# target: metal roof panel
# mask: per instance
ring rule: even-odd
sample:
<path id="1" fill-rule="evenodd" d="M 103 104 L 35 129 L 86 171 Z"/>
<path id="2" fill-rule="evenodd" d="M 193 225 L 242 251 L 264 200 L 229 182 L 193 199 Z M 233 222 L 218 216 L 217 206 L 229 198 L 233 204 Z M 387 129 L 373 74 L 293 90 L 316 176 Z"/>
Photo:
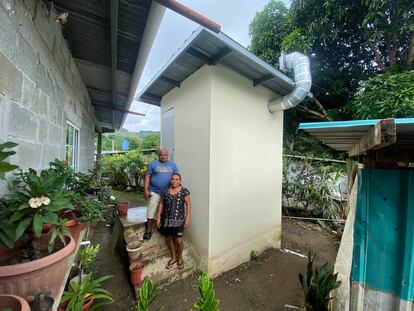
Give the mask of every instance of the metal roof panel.
<path id="1" fill-rule="evenodd" d="M 157 90 L 155 94 L 162 97 L 168 93 L 174 86 L 170 88 L 160 88 L 159 85 L 162 82 L 161 77 L 166 76 L 173 79 L 179 83 L 183 81 L 205 64 L 212 65 L 219 63 L 253 81 L 267 75 L 271 75 L 274 77 L 261 85 L 281 95 L 286 95 L 294 89 L 294 81 L 259 58 L 232 39 L 223 33 L 214 33 L 202 27 L 196 30 L 185 42 L 183 46 L 173 55 L 165 65 L 153 78 L 143 90 L 138 94 L 138 100 L 155 105 L 160 105 L 160 100 L 158 101 L 151 96 Z"/>
<path id="2" fill-rule="evenodd" d="M 380 119 L 374 119 L 372 120 L 362 120 L 344 121 L 322 122 L 300 123 L 299 128 L 320 140 L 325 144 L 337 150 L 348 151 L 371 129 Z M 411 138 L 411 134 L 414 138 L 414 118 L 398 118 L 395 119 L 397 134 L 399 137 L 403 138 L 408 142 Z"/>

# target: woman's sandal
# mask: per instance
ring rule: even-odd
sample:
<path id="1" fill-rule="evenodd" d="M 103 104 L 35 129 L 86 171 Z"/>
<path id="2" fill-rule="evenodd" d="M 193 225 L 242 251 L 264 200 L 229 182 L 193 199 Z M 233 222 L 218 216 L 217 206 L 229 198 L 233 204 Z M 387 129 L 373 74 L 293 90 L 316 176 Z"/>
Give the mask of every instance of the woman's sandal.
<path id="1" fill-rule="evenodd" d="M 166 266 L 165 267 L 167 270 L 171 269 L 174 265 L 174 264 L 178 262 L 176 259 L 175 261 L 169 260 Z"/>
<path id="2" fill-rule="evenodd" d="M 184 268 L 184 261 L 182 260 L 180 261 L 178 261 L 178 269 L 180 269 L 180 270 Z"/>

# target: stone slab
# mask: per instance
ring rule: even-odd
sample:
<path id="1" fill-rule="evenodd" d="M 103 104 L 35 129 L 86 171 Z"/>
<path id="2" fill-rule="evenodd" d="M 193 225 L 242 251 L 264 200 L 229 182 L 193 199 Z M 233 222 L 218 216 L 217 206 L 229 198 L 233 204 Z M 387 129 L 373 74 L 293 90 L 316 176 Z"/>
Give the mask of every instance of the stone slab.
<path id="1" fill-rule="evenodd" d="M 124 228 L 135 225 L 145 223 L 146 221 L 146 213 L 147 207 L 143 206 L 141 207 L 133 207 L 128 209 L 128 215 L 125 217 L 119 217 L 122 224 Z"/>

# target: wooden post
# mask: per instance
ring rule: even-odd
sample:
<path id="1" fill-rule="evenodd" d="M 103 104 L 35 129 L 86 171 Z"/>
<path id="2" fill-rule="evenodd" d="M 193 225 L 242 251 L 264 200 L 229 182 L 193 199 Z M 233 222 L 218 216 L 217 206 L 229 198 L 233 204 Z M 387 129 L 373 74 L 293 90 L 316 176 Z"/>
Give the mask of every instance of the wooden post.
<path id="1" fill-rule="evenodd" d="M 349 157 L 357 156 L 362 154 L 366 154 L 368 158 L 372 157 L 368 154 L 368 151 L 377 150 L 396 143 L 397 141 L 396 128 L 395 119 L 382 119 L 370 129 L 367 134 L 364 135 L 359 142 L 355 144 L 353 148 L 349 152 Z"/>

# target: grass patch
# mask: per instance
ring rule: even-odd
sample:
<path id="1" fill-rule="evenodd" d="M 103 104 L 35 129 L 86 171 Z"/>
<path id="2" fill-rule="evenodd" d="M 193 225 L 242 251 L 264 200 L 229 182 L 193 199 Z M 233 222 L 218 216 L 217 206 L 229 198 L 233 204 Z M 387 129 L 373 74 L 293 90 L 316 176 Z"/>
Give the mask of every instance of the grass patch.
<path id="1" fill-rule="evenodd" d="M 118 202 L 123 201 L 127 201 L 131 204 L 135 205 L 136 206 L 144 206 L 148 203 L 147 202 L 143 197 L 142 193 L 138 192 L 131 191 L 129 192 L 120 191 L 112 189 L 111 191 L 114 196 L 116 197 L 116 201 Z"/>

